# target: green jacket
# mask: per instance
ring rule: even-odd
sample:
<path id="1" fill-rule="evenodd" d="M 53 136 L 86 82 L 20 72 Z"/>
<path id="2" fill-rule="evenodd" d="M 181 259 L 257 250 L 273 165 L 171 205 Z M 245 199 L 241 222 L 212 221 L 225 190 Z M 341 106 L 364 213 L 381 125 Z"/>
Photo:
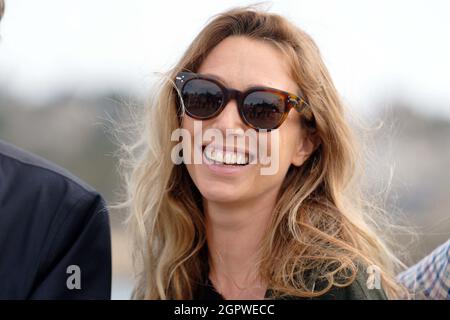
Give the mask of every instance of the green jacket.
<path id="1" fill-rule="evenodd" d="M 312 298 L 301 298 L 293 296 L 287 296 L 280 299 L 284 300 L 387 300 L 387 297 L 383 289 L 369 289 L 366 284 L 367 278 L 366 274 L 363 269 L 360 268 L 354 281 L 348 287 L 332 287 L 328 292 L 321 296 Z M 200 285 L 194 299 L 203 300 L 222 300 L 224 299 L 215 289 L 208 277 L 205 284 Z M 268 289 L 265 295 L 265 298 L 270 299 L 272 295 L 272 291 Z"/>
<path id="2" fill-rule="evenodd" d="M 290 296 L 282 299 L 293 300 L 359 300 L 386 300 L 388 299 L 383 289 L 369 289 L 366 283 L 367 282 L 367 278 L 362 270 L 359 270 L 355 279 L 349 286 L 345 287 L 339 287 L 333 286 L 328 292 L 321 296 L 312 298 L 304 298 L 292 297 Z M 266 293 L 266 298 L 270 298 L 271 294 L 270 289 Z"/>

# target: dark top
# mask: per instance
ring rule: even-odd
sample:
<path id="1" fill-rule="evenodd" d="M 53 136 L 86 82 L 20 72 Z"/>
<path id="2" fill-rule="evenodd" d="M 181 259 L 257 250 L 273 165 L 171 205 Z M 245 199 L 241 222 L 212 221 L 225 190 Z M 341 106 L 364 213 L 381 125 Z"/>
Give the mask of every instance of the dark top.
<path id="1" fill-rule="evenodd" d="M 111 285 L 111 249 L 109 219 L 103 198 L 93 189 L 63 169 L 43 159 L 15 147 L 0 140 L 0 299 L 110 299 Z"/>
<path id="2" fill-rule="evenodd" d="M 368 289 L 366 283 L 366 278 L 363 272 L 358 272 L 357 276 L 353 282 L 353 283 L 346 287 L 342 288 L 336 287 L 332 287 L 328 292 L 321 296 L 312 298 L 301 298 L 292 296 L 284 297 L 281 299 L 290 300 L 386 300 L 387 298 L 385 292 L 381 289 Z M 223 296 L 215 289 L 209 277 L 204 284 L 199 285 L 197 293 L 194 299 L 199 300 L 224 300 Z M 265 299 L 270 299 L 272 294 L 270 290 L 267 290 L 265 294 Z"/>

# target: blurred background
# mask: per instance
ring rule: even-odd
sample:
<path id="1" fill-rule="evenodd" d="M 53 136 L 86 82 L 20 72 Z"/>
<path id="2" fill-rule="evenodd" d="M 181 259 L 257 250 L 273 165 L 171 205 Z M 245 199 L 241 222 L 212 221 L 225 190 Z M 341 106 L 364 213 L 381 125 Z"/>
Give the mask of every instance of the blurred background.
<path id="1" fill-rule="evenodd" d="M 144 107 L 157 72 L 164 71 L 173 66 L 196 35 L 213 15 L 231 7 L 251 4 L 255 1 L 218 1 L 70 0 L 6 0 L 6 12 L 0 27 L 0 138 L 44 157 L 66 168 L 99 190 L 111 205 L 122 195 L 114 154 L 117 148 L 111 135 L 111 119 L 116 120 L 129 103 Z M 449 1 L 392 1 L 330 0 L 298 1 L 279 0 L 265 3 L 266 8 L 285 16 L 311 35 L 317 43 L 338 89 L 350 111 L 372 129 L 359 131 L 361 135 L 369 134 L 372 157 L 367 170 L 369 188 L 378 187 L 386 191 L 383 201 L 388 211 L 402 222 L 415 228 L 419 237 L 413 242 L 407 237 L 397 236 L 406 245 L 410 254 L 408 262 L 413 263 L 450 237 L 450 21 L 448 17 Z M 124 213 L 113 211 L 111 215 L 113 231 L 113 299 L 129 299 L 132 287 L 130 248 L 124 230 Z"/>

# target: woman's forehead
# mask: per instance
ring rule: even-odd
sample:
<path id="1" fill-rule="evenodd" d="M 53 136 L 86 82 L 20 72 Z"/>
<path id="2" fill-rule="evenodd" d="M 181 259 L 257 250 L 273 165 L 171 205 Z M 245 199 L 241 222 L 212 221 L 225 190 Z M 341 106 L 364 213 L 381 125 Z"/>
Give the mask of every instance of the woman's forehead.
<path id="1" fill-rule="evenodd" d="M 242 90 L 249 87 L 258 85 L 274 87 L 291 92 L 297 90 L 297 86 L 294 80 L 290 76 L 290 69 L 285 56 L 279 50 L 269 43 L 240 36 L 240 37 L 232 36 L 227 38 L 218 44 L 208 55 L 200 66 L 197 72 L 214 76 L 218 78 L 227 86 Z"/>

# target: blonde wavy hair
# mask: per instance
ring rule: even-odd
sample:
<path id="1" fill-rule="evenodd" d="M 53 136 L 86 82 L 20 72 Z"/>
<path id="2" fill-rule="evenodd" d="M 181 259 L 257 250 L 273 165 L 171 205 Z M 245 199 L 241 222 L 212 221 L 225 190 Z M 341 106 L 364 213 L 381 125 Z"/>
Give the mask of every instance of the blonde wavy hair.
<path id="1" fill-rule="evenodd" d="M 320 137 L 320 145 L 302 166 L 289 168 L 277 200 L 269 230 L 261 244 L 260 274 L 277 297 L 288 295 L 300 297 L 317 297 L 329 291 L 332 286 L 345 287 L 354 281 L 360 266 L 376 265 L 380 271 L 382 286 L 389 298 L 401 298 L 405 290 L 395 281 L 394 274 L 402 265 L 379 235 L 373 214 L 383 211 L 366 200 L 358 178 L 363 169 L 360 154 L 360 146 L 345 118 L 344 108 L 318 49 L 310 36 L 283 17 L 254 7 L 236 8 L 214 16 L 189 46 L 179 62 L 160 79 L 154 94 L 140 121 L 142 128 L 137 139 L 123 146 L 126 154 L 122 161 L 126 186 L 126 199 L 123 203 L 129 213 L 127 223 L 133 237 L 136 280 L 133 299 L 193 299 L 198 284 L 204 280 L 207 260 L 205 223 L 200 193 L 192 181 L 184 164 L 176 165 L 171 161 L 171 152 L 176 143 L 170 140 L 172 131 L 180 126 L 176 105 L 177 93 L 173 80 L 180 70 L 196 71 L 210 51 L 225 38 L 231 36 L 242 36 L 270 43 L 279 48 L 289 62 L 293 77 L 311 105 L 302 116 L 302 125 Z M 314 286 L 312 274 L 324 284 L 318 291 Z"/>

